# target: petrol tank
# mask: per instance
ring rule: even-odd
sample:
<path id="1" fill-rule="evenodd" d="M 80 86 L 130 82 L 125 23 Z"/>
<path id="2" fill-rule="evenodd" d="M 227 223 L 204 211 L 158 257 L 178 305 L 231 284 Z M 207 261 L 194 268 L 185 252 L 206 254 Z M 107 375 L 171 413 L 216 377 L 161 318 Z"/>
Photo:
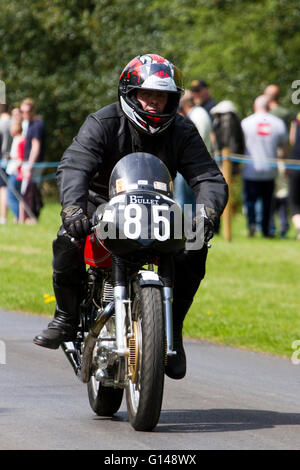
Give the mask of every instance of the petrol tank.
<path id="1" fill-rule="evenodd" d="M 107 268 L 111 268 L 112 264 L 112 255 L 108 249 L 104 245 L 100 240 L 99 241 L 93 233 L 87 237 L 85 245 L 84 253 L 84 257 L 85 263 L 91 266 L 96 267 Z"/>

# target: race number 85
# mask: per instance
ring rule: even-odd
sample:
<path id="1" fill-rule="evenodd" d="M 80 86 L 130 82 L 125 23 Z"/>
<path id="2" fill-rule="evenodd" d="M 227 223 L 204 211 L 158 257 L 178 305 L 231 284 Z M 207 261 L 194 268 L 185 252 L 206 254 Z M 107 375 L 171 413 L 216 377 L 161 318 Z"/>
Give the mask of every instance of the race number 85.
<path id="1" fill-rule="evenodd" d="M 143 238 L 148 238 L 148 211 L 145 206 L 138 204 L 128 204 L 124 210 L 124 235 L 130 239 L 136 239 L 140 237 L 142 233 L 142 229 L 144 228 Z M 166 241 L 170 236 L 170 220 L 163 214 L 166 210 L 169 215 L 169 207 L 166 205 L 153 205 L 151 208 L 151 237 L 159 241 Z"/>

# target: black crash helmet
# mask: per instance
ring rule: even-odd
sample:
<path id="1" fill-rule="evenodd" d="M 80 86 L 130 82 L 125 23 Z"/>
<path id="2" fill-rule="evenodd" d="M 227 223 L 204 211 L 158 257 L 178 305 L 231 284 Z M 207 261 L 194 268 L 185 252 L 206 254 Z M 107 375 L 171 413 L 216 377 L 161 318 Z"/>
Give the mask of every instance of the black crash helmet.
<path id="1" fill-rule="evenodd" d="M 121 107 L 127 117 L 137 129 L 149 135 L 155 135 L 164 131 L 171 123 L 175 118 L 178 108 L 180 98 L 184 90 L 181 75 L 178 69 L 170 62 L 166 59 L 158 55 L 152 54 L 145 54 L 147 55 L 138 56 L 128 63 L 121 74 L 119 82 L 119 99 Z M 168 92 L 168 100 L 163 114 L 145 112 L 136 98 L 136 93 L 137 89 L 141 89 L 165 92 Z"/>

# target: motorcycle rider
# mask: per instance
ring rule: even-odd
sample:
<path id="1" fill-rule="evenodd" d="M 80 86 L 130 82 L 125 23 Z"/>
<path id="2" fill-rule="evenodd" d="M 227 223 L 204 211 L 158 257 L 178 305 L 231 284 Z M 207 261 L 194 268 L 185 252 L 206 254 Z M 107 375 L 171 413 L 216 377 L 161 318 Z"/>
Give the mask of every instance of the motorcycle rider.
<path id="1" fill-rule="evenodd" d="M 89 217 L 93 207 L 89 200 L 89 189 L 107 199 L 109 178 L 114 165 L 124 156 L 133 152 L 146 152 L 155 155 L 165 163 L 174 179 L 178 170 L 185 178 L 194 191 L 197 203 L 204 204 L 206 213 L 204 228 L 204 237 L 206 242 L 212 237 L 228 198 L 228 190 L 227 185 L 218 167 L 208 152 L 195 126 L 179 115 L 177 111 L 183 88 L 180 72 L 173 64 L 163 57 L 153 54 L 146 54 L 135 58 L 126 65 L 119 79 L 119 101 L 107 106 L 88 116 L 72 143 L 64 153 L 57 171 L 57 179 L 62 207 L 61 215 L 63 224 L 53 245 L 53 285 L 57 303 L 54 318 L 45 330 L 34 338 L 34 343 L 51 349 L 57 349 L 62 342 L 74 340 L 79 320 L 79 306 L 82 299 L 82 288 L 85 275 L 85 269 L 83 253 L 85 236 L 89 233 Z M 169 357 L 166 366 L 166 374 L 173 379 L 182 379 L 186 372 L 186 359 L 182 341 L 182 333 L 183 321 L 193 301 L 194 296 L 205 273 L 205 267 L 208 245 L 204 244 L 200 250 L 186 251 L 174 256 L 175 271 L 173 309 L 174 348 L 177 352 L 176 356 Z M 75 244 L 71 241 L 70 236 L 82 241 Z"/>

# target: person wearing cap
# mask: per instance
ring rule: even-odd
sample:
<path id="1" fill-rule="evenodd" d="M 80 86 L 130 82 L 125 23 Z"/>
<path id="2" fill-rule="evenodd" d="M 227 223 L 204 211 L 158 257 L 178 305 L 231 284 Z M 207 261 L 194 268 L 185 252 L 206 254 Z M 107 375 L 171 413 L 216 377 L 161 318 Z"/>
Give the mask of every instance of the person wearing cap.
<path id="1" fill-rule="evenodd" d="M 208 85 L 207 82 L 201 79 L 197 79 L 192 81 L 190 89 L 192 93 L 195 105 L 202 106 L 210 115 L 210 110 L 218 103 L 211 97 L 210 93 L 210 90 Z"/>
<path id="2" fill-rule="evenodd" d="M 202 106 L 195 106 L 191 90 L 186 90 L 179 103 L 179 109 L 183 117 L 193 123 L 197 129 L 209 152 L 212 151 L 211 141 L 212 123 L 209 114 Z M 195 196 L 191 188 L 181 174 L 178 171 L 174 181 L 175 199 L 182 209 L 187 211 L 189 207 L 188 205 L 191 205 L 193 215 L 195 215 Z"/>
<path id="3" fill-rule="evenodd" d="M 195 105 L 192 92 L 188 90 L 186 90 L 183 96 L 180 100 L 180 108 L 183 112 L 183 116 L 193 122 L 197 129 L 206 146 L 206 147 L 210 153 L 212 149 L 211 146 L 211 139 L 212 125 L 210 117 L 207 111 L 201 106 L 197 106 Z"/>

